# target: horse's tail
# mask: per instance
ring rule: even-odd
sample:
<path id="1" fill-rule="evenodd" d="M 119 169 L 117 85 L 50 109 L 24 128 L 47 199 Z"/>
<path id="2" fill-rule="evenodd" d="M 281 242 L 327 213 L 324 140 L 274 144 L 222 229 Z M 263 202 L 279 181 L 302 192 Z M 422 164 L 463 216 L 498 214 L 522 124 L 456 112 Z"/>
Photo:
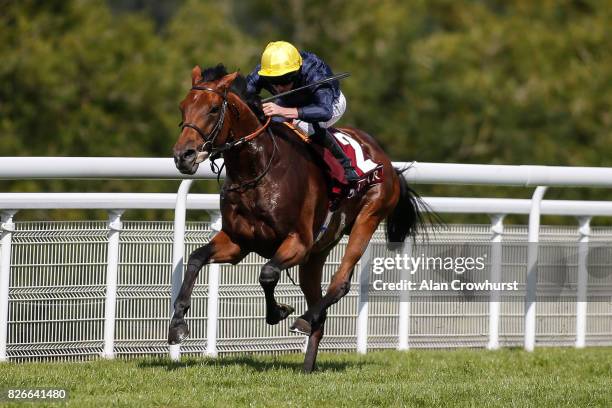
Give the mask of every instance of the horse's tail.
<path id="1" fill-rule="evenodd" d="M 401 169 L 393 168 L 399 177 L 400 189 L 400 195 L 398 203 L 386 220 L 387 247 L 391 250 L 395 249 L 403 243 L 408 236 L 415 240 L 417 233 L 421 230 L 424 223 L 423 216 L 423 211 L 428 213 L 433 214 L 428 206 L 424 201 L 408 184 L 402 174 L 410 167 Z"/>

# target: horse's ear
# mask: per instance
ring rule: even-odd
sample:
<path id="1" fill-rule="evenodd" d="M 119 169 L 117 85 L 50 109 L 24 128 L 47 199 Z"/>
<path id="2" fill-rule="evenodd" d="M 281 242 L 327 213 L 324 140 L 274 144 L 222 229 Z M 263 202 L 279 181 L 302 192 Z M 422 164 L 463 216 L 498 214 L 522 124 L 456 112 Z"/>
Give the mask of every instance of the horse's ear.
<path id="1" fill-rule="evenodd" d="M 201 67 L 198 65 L 196 65 L 192 70 L 192 74 L 191 72 L 192 78 L 192 86 L 199 82 L 202 78 L 202 74 Z"/>
<path id="2" fill-rule="evenodd" d="M 217 85 L 217 89 L 224 90 L 229 89 L 233 82 L 237 77 L 239 74 L 236 70 L 236 72 L 226 75 L 220 79 Z"/>

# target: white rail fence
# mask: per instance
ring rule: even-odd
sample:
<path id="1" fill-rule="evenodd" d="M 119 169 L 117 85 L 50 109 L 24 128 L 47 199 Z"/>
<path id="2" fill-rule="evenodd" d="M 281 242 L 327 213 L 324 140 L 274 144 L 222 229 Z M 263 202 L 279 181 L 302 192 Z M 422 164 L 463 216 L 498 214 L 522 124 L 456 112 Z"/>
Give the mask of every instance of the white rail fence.
<path id="1" fill-rule="evenodd" d="M 98 354 L 110 359 L 116 354 L 162 353 L 169 348 L 164 342 L 170 310 L 169 294 L 174 299 L 182 279 L 184 255 L 208 240 L 218 223 L 218 195 L 188 194 L 192 179 L 182 181 L 178 194 L 104 194 L 0 193 L 0 210 L 2 214 L 2 247 L 0 255 L 0 361 L 10 358 L 63 357 Z M 521 340 L 526 350 L 533 350 L 538 335 L 538 344 L 567 344 L 570 336 L 576 348 L 591 344 L 611 344 L 610 312 L 607 304 L 590 305 L 582 301 L 557 305 L 542 304 L 536 317 L 536 246 L 530 246 L 525 276 L 526 296 L 524 308 L 492 298 L 488 304 L 464 305 L 450 313 L 450 303 L 425 306 L 406 302 L 393 305 L 368 303 L 367 295 L 356 289 L 336 306 L 327 326 L 324 347 L 345 349 L 352 346 L 364 354 L 368 347 L 394 347 L 401 349 L 423 346 L 484 345 L 492 350 Z M 491 215 L 490 228 L 454 226 L 442 239 L 454 241 L 501 242 L 502 237 L 536 242 L 542 238 L 581 241 L 612 239 L 612 231 L 602 228 L 590 230 L 591 216 L 612 216 L 612 202 L 542 201 L 546 186 L 612 186 L 612 169 L 529 166 L 505 166 L 416 163 L 404 174 L 411 183 L 478 184 L 537 186 L 533 200 L 439 197 L 425 200 L 438 213 L 478 213 Z M 302 349 L 303 339 L 285 334 L 286 327 L 266 328 L 262 318 L 263 306 L 256 279 L 262 260 L 250 256 L 238 267 L 210 265 L 196 288 L 190 317 L 192 336 L 182 347 L 183 352 L 209 354 L 246 350 L 275 351 Z M 23 166 L 24 158 L 1 158 L 0 178 L 181 178 L 170 159 L 105 158 L 27 158 L 28 168 Z M 110 210 L 108 223 L 83 223 L 70 227 L 56 223 L 16 223 L 12 220 L 18 209 L 97 208 Z M 175 208 L 174 227 L 160 222 L 155 225 L 121 221 L 122 211 L 137 208 Z M 539 229 L 540 213 L 578 217 L 577 229 Z M 461 333 L 451 333 L 454 343 L 439 338 L 450 333 L 436 332 L 430 321 L 436 317 L 467 319 Z M 186 208 L 211 211 L 212 225 L 185 224 Z M 503 219 L 506 214 L 530 214 L 529 231 L 516 226 L 504 229 Z M 298 291 L 283 280 L 278 288 L 280 300 L 303 304 Z M 588 262 L 585 256 L 578 256 L 578 293 L 585 291 Z M 339 262 L 344 244 L 340 244 L 325 269 L 328 277 Z M 491 275 L 500 274 L 503 254 L 492 254 Z M 58 247 L 73 247 L 67 262 Z M 211 178 L 204 165 L 194 178 Z M 360 285 L 367 285 L 367 273 L 354 277 Z M 172 346 L 170 353 L 174 359 L 180 357 L 181 348 Z M 419 325 L 428 326 L 431 330 L 419 338 Z M 372 241 L 372 246 L 383 240 L 380 230 Z M 45 237 L 43 244 L 31 241 L 35 235 Z M 27 251 L 43 259 L 28 261 Z M 52 276 L 60 267 L 63 282 Z M 137 249 L 137 244 L 146 245 L 153 253 Z M 559 315 L 564 317 L 563 330 L 558 330 Z M 164 251 L 171 247 L 170 264 Z M 551 306 L 563 309 L 550 312 Z"/>

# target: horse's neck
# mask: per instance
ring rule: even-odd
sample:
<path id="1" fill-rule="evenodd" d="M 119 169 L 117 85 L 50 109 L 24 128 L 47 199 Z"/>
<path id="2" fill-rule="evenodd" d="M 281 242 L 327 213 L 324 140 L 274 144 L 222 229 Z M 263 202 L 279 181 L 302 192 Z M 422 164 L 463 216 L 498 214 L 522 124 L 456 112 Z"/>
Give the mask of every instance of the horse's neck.
<path id="1" fill-rule="evenodd" d="M 239 147 L 235 151 L 224 154 L 224 161 L 226 168 L 226 175 L 234 182 L 240 182 L 253 179 L 263 173 L 267 165 L 271 158 L 273 147 L 268 134 L 265 132 L 255 139 Z"/>
<path id="2" fill-rule="evenodd" d="M 264 173 L 272 158 L 274 148 L 274 144 L 267 129 L 254 139 L 224 154 L 224 161 L 226 168 L 226 173 L 233 183 L 238 183 L 253 179 Z M 252 112 L 248 108 L 248 112 L 241 113 L 241 122 L 232 128 L 236 138 L 239 138 L 251 133 L 263 126 Z"/>

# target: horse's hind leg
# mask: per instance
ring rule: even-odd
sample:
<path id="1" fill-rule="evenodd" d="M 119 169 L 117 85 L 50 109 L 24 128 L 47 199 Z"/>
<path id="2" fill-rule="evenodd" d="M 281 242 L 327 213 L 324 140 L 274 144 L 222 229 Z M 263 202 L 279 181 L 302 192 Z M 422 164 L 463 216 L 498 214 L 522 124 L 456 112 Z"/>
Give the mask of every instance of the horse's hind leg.
<path id="1" fill-rule="evenodd" d="M 288 317 L 295 309 L 289 305 L 280 304 L 275 300 L 274 293 L 275 288 L 280 278 L 281 271 L 296 265 L 302 262 L 309 248 L 304 244 L 297 234 L 290 234 L 288 238 L 282 243 L 272 259 L 263 266 L 260 273 L 259 281 L 265 293 L 266 309 L 266 322 L 271 325 L 276 324 Z"/>
<path id="2" fill-rule="evenodd" d="M 236 244 L 222 231 L 221 231 L 206 245 L 197 249 L 190 255 L 181 288 L 177 297 L 174 303 L 174 313 L 170 325 L 168 335 L 168 344 L 178 344 L 189 334 L 189 330 L 184 318 L 185 314 L 190 309 L 190 302 L 193 289 L 200 270 L 205 265 L 212 262 L 219 263 L 238 263 L 246 254 L 242 252 L 241 248 Z"/>
<path id="3" fill-rule="evenodd" d="M 329 252 L 317 254 L 312 254 L 308 262 L 300 266 L 299 276 L 300 286 L 305 296 L 308 308 L 312 308 L 322 299 L 321 286 L 322 271 L 324 264 Z M 304 372 L 309 373 L 313 371 L 316 367 L 316 360 L 319 344 L 323 336 L 324 324 L 324 317 L 317 324 L 313 326 L 312 331 L 309 336 L 304 363 Z"/>
<path id="4" fill-rule="evenodd" d="M 350 291 L 350 281 L 356 264 L 363 254 L 370 240 L 380 221 L 378 217 L 372 215 L 368 216 L 363 215 L 358 218 L 351 231 L 345 253 L 343 257 L 339 268 L 334 274 L 324 297 L 304 314 L 293 323 L 292 330 L 302 332 L 306 334 L 312 333 L 317 324 L 325 320 L 327 309 L 338 301 Z"/>

